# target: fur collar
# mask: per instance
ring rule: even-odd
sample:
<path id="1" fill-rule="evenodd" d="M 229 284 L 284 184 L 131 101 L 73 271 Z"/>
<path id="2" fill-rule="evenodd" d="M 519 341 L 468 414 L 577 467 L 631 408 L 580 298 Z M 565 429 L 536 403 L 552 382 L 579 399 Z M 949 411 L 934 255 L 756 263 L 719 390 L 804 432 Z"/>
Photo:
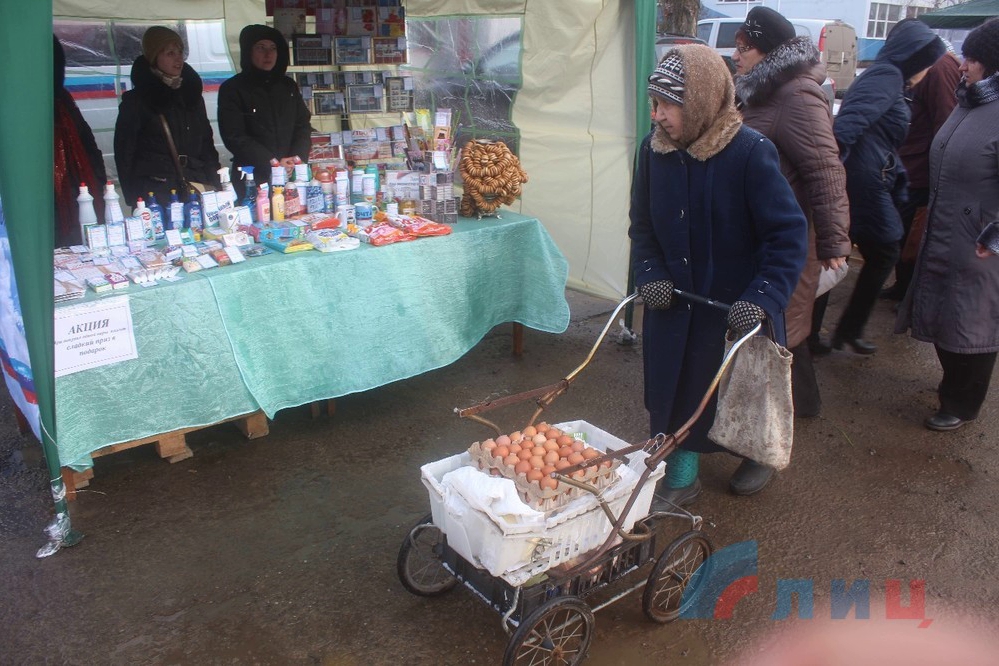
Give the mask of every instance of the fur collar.
<path id="1" fill-rule="evenodd" d="M 673 141 L 660 126 L 656 125 L 650 144 L 654 152 L 664 154 L 683 149 L 697 161 L 705 161 L 721 152 L 737 133 L 742 124 L 741 116 L 734 104 L 734 90 L 731 75 L 723 60 L 709 47 L 697 44 L 678 46 L 670 52 L 677 51 L 683 60 L 685 80 L 690 82 L 685 90 L 682 116 L 683 134 L 681 141 Z"/>
<path id="2" fill-rule="evenodd" d="M 820 85 L 825 79 L 825 70 L 820 65 L 820 54 L 808 36 L 802 36 L 791 39 L 782 44 L 768 54 L 746 74 L 735 77 L 735 88 L 737 97 L 747 106 L 757 106 L 766 102 L 783 86 L 801 75 L 810 74 L 815 78 L 821 75 L 817 80 Z"/>

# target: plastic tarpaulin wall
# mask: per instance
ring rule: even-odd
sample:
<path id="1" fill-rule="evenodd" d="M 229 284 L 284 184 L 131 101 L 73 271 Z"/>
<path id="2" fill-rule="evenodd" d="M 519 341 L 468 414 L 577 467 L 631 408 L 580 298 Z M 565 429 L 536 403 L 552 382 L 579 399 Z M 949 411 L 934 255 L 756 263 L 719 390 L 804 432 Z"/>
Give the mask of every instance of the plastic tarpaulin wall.
<path id="1" fill-rule="evenodd" d="M 635 83 L 636 7 L 647 3 L 612 0 L 574 0 L 570 2 L 529 2 L 470 0 L 407 0 L 407 15 L 417 17 L 471 14 L 523 14 L 522 87 L 513 106 L 513 123 L 521 130 L 521 163 L 531 179 L 524 187 L 519 211 L 541 219 L 570 263 L 569 287 L 616 300 L 626 294 L 629 259 L 628 212 L 633 159 L 636 146 Z"/>

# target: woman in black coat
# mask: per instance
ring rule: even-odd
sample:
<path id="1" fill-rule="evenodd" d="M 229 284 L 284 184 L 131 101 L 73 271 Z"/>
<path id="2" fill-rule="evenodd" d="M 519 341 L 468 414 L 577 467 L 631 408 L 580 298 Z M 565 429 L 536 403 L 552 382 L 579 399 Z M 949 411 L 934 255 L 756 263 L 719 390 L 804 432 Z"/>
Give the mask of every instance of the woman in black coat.
<path id="1" fill-rule="evenodd" d="M 845 343 L 858 354 L 874 354 L 877 347 L 861 338 L 881 288 L 899 257 L 903 226 L 895 203 L 904 201 L 906 196 L 906 176 L 897 151 L 908 131 L 910 111 L 903 95 L 907 85 L 915 85 L 946 51 L 945 43 L 923 23 L 914 19 L 905 19 L 893 27 L 875 61 L 850 87 L 834 122 L 834 132 L 845 167 L 850 208 L 850 235 L 865 260 L 854 289 L 832 339 L 833 348 L 841 349 Z"/>
<path id="2" fill-rule="evenodd" d="M 270 181 L 271 160 L 276 160 L 290 170 L 297 158 L 307 163 L 311 141 L 310 114 L 295 82 L 285 75 L 289 62 L 289 49 L 286 41 L 278 30 L 264 25 L 249 25 L 242 30 L 240 36 L 240 73 L 223 83 L 218 94 L 218 114 L 220 134 L 226 146 L 233 154 L 232 181 L 241 198 L 245 189 L 236 167 L 252 165 L 256 182 L 261 183 Z"/>
<path id="3" fill-rule="evenodd" d="M 116 164 L 126 203 L 134 205 L 138 197 L 146 198 L 149 192 L 154 193 L 161 204 L 169 204 L 170 189 L 175 189 L 183 202 L 186 198 L 160 117 L 165 117 L 187 180 L 217 187 L 220 163 L 202 94 L 202 81 L 196 72 L 184 62 L 184 48 L 180 35 L 160 25 L 147 29 L 142 41 L 143 54 L 134 61 L 131 72 L 132 89 L 123 94 L 115 129 L 114 144 Z"/>

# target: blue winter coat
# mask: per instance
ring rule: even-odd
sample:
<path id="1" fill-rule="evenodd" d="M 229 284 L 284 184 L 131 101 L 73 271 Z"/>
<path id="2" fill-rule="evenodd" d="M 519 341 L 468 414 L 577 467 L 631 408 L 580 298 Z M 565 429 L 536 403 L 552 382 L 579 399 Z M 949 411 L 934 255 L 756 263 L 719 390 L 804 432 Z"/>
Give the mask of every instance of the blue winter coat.
<path id="1" fill-rule="evenodd" d="M 655 280 L 671 280 L 677 288 L 727 303 L 744 300 L 758 304 L 767 312 L 778 341 L 784 341 L 784 311 L 805 262 L 807 250 L 807 221 L 782 173 L 775 146 L 761 134 L 743 125 L 723 150 L 702 162 L 682 150 L 661 154 L 650 149 L 651 134 L 642 142 L 635 176 L 630 211 L 633 267 L 637 287 Z M 693 413 L 719 367 L 725 350 L 726 314 L 712 307 L 678 302 L 668 310 L 646 310 L 643 316 L 645 402 L 655 430 L 674 431 Z M 718 451 L 704 436 L 714 419 L 715 403 L 713 399 L 683 447 L 691 450 Z"/>
<path id="2" fill-rule="evenodd" d="M 889 34 L 874 63 L 848 89 L 834 122 L 834 132 L 846 170 L 851 222 L 850 235 L 854 241 L 864 242 L 891 243 L 901 241 L 904 229 L 894 202 L 905 199 L 906 179 L 901 160 L 897 152 L 908 131 L 910 112 L 904 96 L 906 81 L 920 71 L 933 65 L 945 51 L 944 43 L 921 21 L 905 21 L 897 24 Z"/>

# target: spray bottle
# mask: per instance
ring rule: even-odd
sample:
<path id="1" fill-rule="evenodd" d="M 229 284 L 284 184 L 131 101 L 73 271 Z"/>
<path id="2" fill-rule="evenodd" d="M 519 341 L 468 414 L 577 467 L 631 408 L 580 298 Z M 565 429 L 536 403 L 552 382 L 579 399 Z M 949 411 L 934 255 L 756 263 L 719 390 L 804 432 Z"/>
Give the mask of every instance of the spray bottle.
<path id="1" fill-rule="evenodd" d="M 335 186 L 333 179 L 328 170 L 324 169 L 319 171 L 318 178 L 324 202 L 323 207 L 323 212 L 334 212 L 337 206 Z"/>
<path id="2" fill-rule="evenodd" d="M 120 201 L 113 182 L 107 181 L 103 198 L 105 206 L 104 211 L 104 218 L 105 223 L 124 223 L 124 216 L 120 205 Z"/>
<path id="3" fill-rule="evenodd" d="M 219 205 L 220 209 L 225 208 L 224 204 L 228 202 L 232 208 L 236 206 L 237 196 L 231 181 L 230 172 L 228 168 L 222 167 L 217 171 L 221 185 L 221 191 L 218 196 Z"/>
<path id="4" fill-rule="evenodd" d="M 94 206 L 94 197 L 90 194 L 88 185 L 81 183 L 79 189 L 79 194 L 77 199 L 79 210 L 79 220 L 81 232 L 82 243 L 87 243 L 87 227 L 98 224 L 98 220 Z"/>
<path id="5" fill-rule="evenodd" d="M 167 229 L 181 230 L 185 227 L 184 222 L 184 205 L 179 200 L 176 189 L 171 189 L 171 201 L 169 205 L 169 211 L 167 223 Z"/>
<path id="6" fill-rule="evenodd" d="M 203 217 L 201 205 L 195 192 L 190 192 L 189 200 L 184 206 L 184 226 L 190 228 L 195 241 L 200 241 L 203 227 Z"/>
<path id="7" fill-rule="evenodd" d="M 237 167 L 241 173 L 241 177 L 245 182 L 245 191 L 243 200 L 241 205 L 246 206 L 250 211 L 251 220 L 254 224 L 258 221 L 256 207 L 256 203 L 258 196 L 258 189 L 254 180 L 254 167 L 250 166 Z"/>
<path id="8" fill-rule="evenodd" d="M 148 192 L 149 201 L 148 208 L 150 214 L 154 240 L 163 240 L 165 237 L 165 223 L 166 217 L 162 206 L 157 201 L 154 193 Z"/>

